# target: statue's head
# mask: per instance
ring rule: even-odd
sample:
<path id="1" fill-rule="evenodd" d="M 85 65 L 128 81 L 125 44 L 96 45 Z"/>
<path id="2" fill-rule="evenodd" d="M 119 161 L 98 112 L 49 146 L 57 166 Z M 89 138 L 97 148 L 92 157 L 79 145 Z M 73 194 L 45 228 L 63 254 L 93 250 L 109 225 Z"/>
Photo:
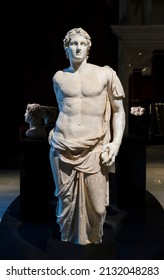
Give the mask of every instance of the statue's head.
<path id="1" fill-rule="evenodd" d="M 77 35 L 82 36 L 86 39 L 88 48 L 87 58 L 88 60 L 89 52 L 90 48 L 92 44 L 91 41 L 91 37 L 89 35 L 84 29 L 80 28 L 74 28 L 70 30 L 69 30 L 66 35 L 63 41 L 64 45 L 65 52 L 69 46 L 69 44 L 73 37 Z M 66 51 L 66 55 L 67 57 L 67 53 Z"/>
<path id="2" fill-rule="evenodd" d="M 44 118 L 45 114 L 45 110 L 44 107 L 39 104 L 35 103 L 29 104 L 31 103 L 27 104 L 26 108 L 25 117 L 25 121 L 28 122 L 31 120 L 36 119 L 40 120 L 40 119 Z"/>

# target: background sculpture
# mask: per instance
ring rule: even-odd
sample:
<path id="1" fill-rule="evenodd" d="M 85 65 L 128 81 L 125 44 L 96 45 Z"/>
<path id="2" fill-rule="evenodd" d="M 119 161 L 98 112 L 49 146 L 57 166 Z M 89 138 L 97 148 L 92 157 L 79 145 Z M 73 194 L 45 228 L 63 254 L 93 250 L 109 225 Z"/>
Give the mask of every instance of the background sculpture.
<path id="1" fill-rule="evenodd" d="M 47 130 L 49 133 L 47 126 L 50 125 L 54 124 L 57 117 L 57 108 L 55 107 L 47 106 L 43 106 L 37 103 L 27 104 L 25 115 L 25 122 L 28 123 L 29 123 L 29 128 L 26 132 L 26 136 L 31 139 L 36 140 L 46 140 L 48 136 Z"/>

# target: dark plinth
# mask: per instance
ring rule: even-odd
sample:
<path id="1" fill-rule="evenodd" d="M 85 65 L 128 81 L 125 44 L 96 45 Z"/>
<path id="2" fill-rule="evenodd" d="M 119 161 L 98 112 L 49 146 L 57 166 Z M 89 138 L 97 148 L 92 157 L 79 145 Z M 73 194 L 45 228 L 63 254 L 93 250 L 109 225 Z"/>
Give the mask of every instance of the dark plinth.
<path id="1" fill-rule="evenodd" d="M 47 141 L 34 140 L 34 141 L 26 139 L 20 142 L 20 195 L 21 217 L 22 220 L 38 221 L 42 221 L 51 219 L 53 214 L 54 193 L 54 183 L 51 171 L 49 157 L 49 145 Z"/>
<path id="2" fill-rule="evenodd" d="M 134 208 L 140 208 L 145 206 L 146 177 L 146 141 L 145 137 L 139 136 L 124 136 L 116 161 L 116 171 L 112 179 L 112 184 L 111 189 L 114 189 L 113 192 L 116 196 L 111 197 L 117 207 L 121 209 L 126 209 L 126 210 Z"/>

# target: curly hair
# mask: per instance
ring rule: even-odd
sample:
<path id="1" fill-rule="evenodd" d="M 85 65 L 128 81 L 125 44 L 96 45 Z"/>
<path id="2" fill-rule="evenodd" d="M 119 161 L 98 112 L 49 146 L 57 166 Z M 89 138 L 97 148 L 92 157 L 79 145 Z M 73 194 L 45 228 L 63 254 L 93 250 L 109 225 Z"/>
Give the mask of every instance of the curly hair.
<path id="1" fill-rule="evenodd" d="M 37 118 L 44 117 L 45 115 L 45 110 L 44 106 L 41 106 L 41 105 L 37 103 L 31 103 L 33 104 L 28 103 L 26 108 L 29 114 L 33 116 L 34 117 L 39 117 Z"/>
<path id="2" fill-rule="evenodd" d="M 89 35 L 84 29 L 80 28 L 74 28 L 70 30 L 69 30 L 66 35 L 63 41 L 64 45 L 64 47 L 65 51 L 66 51 L 72 38 L 76 35 L 79 35 L 84 37 L 87 41 L 87 45 L 88 49 L 87 58 L 88 58 L 89 51 L 91 47 L 92 43 L 91 41 L 91 37 Z M 67 52 L 66 55 L 67 57 Z"/>

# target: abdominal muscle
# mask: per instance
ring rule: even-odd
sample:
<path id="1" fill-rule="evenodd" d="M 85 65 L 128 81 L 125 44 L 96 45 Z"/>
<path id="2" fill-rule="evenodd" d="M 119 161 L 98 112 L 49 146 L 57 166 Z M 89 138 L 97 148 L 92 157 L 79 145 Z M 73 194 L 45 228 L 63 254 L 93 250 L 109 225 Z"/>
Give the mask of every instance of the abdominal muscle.
<path id="1" fill-rule="evenodd" d="M 61 105 L 61 109 L 57 120 L 56 125 L 55 131 L 56 137 L 59 137 L 74 143 L 79 141 L 82 142 L 86 140 L 93 139 L 93 140 L 101 137 L 103 128 L 104 116 L 106 103 L 106 99 L 103 95 L 100 97 L 86 97 L 66 98 Z"/>

